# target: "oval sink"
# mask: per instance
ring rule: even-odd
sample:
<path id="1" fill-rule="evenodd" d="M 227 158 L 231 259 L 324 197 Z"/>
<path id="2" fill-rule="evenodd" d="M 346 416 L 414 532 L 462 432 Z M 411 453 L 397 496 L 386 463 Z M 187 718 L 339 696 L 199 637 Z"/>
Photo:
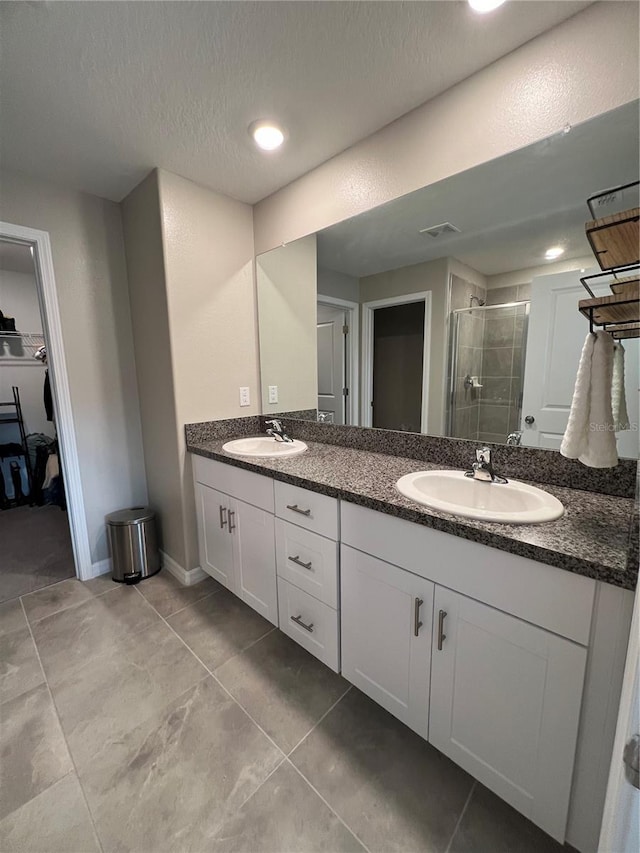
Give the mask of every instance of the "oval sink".
<path id="1" fill-rule="evenodd" d="M 223 444 L 223 450 L 231 455 L 266 458 L 271 457 L 285 457 L 294 456 L 304 452 L 309 448 L 303 441 L 295 440 L 288 442 L 279 441 L 270 436 L 258 436 L 233 440 Z"/>
<path id="2" fill-rule="evenodd" d="M 514 524 L 535 524 L 559 519 L 564 513 L 564 507 L 558 499 L 543 490 L 512 479 L 506 485 L 475 480 L 458 471 L 420 471 L 403 476 L 396 483 L 397 489 L 406 497 L 431 508 L 453 514 L 481 520 Z"/>

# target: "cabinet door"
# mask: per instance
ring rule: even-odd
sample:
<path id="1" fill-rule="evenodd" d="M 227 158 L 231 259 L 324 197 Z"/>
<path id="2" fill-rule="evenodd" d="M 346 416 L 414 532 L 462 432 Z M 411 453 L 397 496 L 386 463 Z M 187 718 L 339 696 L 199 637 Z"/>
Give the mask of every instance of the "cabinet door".
<path id="1" fill-rule="evenodd" d="M 431 582 L 346 546 L 341 547 L 341 603 L 342 673 L 344 677 L 423 737 L 427 737 L 433 595 L 434 586 Z"/>
<path id="2" fill-rule="evenodd" d="M 432 744 L 555 838 L 564 842 L 587 649 L 467 597 L 438 586 L 435 595 L 429 740 Z"/>
<path id="3" fill-rule="evenodd" d="M 236 594 L 265 618 L 277 626 L 278 622 L 274 516 L 266 511 L 240 501 L 229 499 L 229 524 L 233 546 L 237 587 Z"/>
<path id="4" fill-rule="evenodd" d="M 204 571 L 231 591 L 236 592 L 236 578 L 234 568 L 233 539 L 229 534 L 229 507 L 231 499 L 226 495 L 196 481 L 195 488 L 200 565 Z"/>

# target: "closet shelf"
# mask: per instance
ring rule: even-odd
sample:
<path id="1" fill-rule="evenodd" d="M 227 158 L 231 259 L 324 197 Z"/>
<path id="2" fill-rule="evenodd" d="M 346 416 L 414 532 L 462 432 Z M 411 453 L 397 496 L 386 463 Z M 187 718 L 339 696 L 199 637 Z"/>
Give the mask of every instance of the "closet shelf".
<path id="1" fill-rule="evenodd" d="M 608 271 L 618 268 L 640 263 L 640 208 L 634 208 L 629 210 L 587 222 L 585 228 L 587 238 L 602 270 Z"/>

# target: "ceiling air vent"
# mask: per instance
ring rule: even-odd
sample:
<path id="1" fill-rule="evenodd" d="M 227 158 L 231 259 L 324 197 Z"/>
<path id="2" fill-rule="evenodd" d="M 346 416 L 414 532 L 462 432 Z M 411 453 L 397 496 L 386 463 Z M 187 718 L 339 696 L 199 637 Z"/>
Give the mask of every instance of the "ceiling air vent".
<path id="1" fill-rule="evenodd" d="M 419 233 L 427 235 L 433 238 L 438 238 L 448 234 L 461 233 L 459 228 L 458 228 L 448 221 L 440 224 L 419 230 Z"/>

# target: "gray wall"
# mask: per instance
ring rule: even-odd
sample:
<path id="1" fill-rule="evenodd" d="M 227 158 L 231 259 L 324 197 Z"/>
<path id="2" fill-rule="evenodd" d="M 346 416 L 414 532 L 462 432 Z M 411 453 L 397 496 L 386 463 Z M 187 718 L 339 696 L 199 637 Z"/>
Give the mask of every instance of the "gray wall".
<path id="1" fill-rule="evenodd" d="M 117 204 L 15 173 L 1 172 L 0 177 L 0 218 L 7 222 L 46 231 L 50 236 L 71 398 L 92 561 L 97 563 L 108 556 L 104 519 L 106 513 L 128 505 L 146 502 L 147 496 L 133 343 L 120 209 Z"/>

